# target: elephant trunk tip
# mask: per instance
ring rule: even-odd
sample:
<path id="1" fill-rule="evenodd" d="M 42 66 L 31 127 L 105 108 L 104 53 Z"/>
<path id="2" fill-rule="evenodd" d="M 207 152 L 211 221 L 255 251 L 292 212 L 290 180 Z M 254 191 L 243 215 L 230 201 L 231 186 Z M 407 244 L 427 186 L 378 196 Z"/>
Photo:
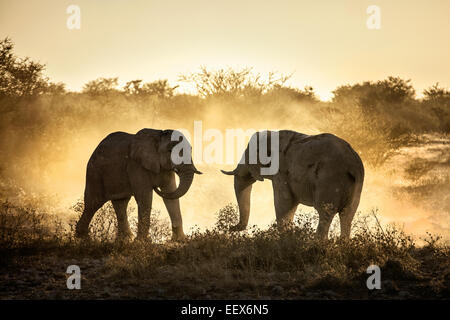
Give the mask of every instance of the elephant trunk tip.
<path id="1" fill-rule="evenodd" d="M 166 195 L 160 190 L 156 187 L 153 189 L 159 196 L 163 197 Z"/>
<path id="2" fill-rule="evenodd" d="M 156 187 L 154 189 L 155 192 L 162 197 L 166 199 L 177 199 L 183 196 L 187 192 L 190 187 L 192 183 L 195 171 L 196 170 L 184 169 L 186 170 L 178 171 L 177 174 L 179 175 L 180 181 L 178 186 L 177 189 L 171 192 L 166 192 L 161 190 Z"/>

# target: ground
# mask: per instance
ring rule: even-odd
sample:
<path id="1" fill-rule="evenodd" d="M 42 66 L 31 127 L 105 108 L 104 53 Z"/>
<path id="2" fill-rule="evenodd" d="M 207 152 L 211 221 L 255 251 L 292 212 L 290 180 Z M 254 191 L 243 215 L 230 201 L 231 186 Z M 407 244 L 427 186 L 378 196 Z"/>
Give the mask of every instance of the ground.
<path id="1" fill-rule="evenodd" d="M 334 299 L 450 299 L 450 262 L 448 249 L 432 243 L 419 249 L 404 243 L 402 249 L 397 249 L 380 240 L 376 243 L 362 242 L 358 244 L 341 243 L 338 239 L 319 243 L 312 239 L 294 253 L 284 249 L 288 243 L 301 239 L 302 234 L 298 231 L 277 237 L 274 231 L 244 239 L 240 237 L 226 240 L 228 236 L 218 233 L 199 236 L 184 243 L 155 244 L 147 243 L 112 244 L 92 244 L 90 250 L 76 243 L 56 248 L 22 249 L 5 253 L 0 269 L 0 299 L 226 299 Z M 381 290 L 367 290 L 366 279 L 371 275 L 366 273 L 366 268 L 371 264 L 379 264 L 381 269 Z M 81 272 L 81 290 L 69 290 L 65 284 L 69 276 L 66 272 L 68 265 L 79 265 Z M 259 251 L 266 248 L 269 253 L 264 256 L 249 254 L 249 250 Z M 379 251 L 384 251 L 385 255 L 379 255 Z"/>

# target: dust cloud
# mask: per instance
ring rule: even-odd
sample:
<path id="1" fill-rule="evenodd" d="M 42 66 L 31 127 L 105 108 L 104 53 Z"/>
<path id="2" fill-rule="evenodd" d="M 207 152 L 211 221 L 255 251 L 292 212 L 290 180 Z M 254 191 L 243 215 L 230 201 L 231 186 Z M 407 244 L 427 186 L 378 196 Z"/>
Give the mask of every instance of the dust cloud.
<path id="1" fill-rule="evenodd" d="M 377 208 L 382 224 L 394 223 L 403 227 L 405 231 L 420 235 L 430 232 L 442 234 L 447 239 L 450 235 L 448 209 L 448 198 L 442 193 L 448 190 L 448 168 L 449 140 L 447 136 L 428 136 L 416 145 L 399 149 L 382 165 L 372 165 L 368 158 L 377 152 L 377 144 L 367 148 L 368 131 L 356 134 L 342 125 L 355 119 L 341 120 L 331 113 L 323 114 L 313 111 L 319 107 L 311 103 L 280 104 L 275 100 L 263 105 L 257 102 L 227 101 L 220 99 L 205 101 L 186 96 L 185 101 L 177 102 L 188 106 L 185 112 L 177 112 L 173 105 L 151 100 L 144 108 L 129 102 L 124 103 L 107 101 L 101 104 L 85 97 L 69 97 L 61 98 L 60 103 L 73 106 L 65 109 L 66 115 L 55 111 L 55 101 L 50 107 L 42 108 L 48 101 L 27 108 L 38 108 L 40 117 L 36 119 L 37 127 L 30 131 L 13 126 L 2 138 L 2 144 L 8 157 L 4 157 L 3 174 L 25 194 L 32 195 L 35 200 L 66 221 L 76 219 L 75 214 L 70 207 L 83 197 L 86 165 L 91 154 L 99 142 L 111 132 L 120 131 L 134 133 L 143 128 L 169 129 L 187 129 L 194 138 L 193 121 L 202 121 L 203 132 L 209 129 L 217 129 L 225 136 L 226 129 L 289 129 L 308 134 L 331 132 L 349 141 L 362 157 L 366 170 L 365 182 L 358 212 L 366 213 Z M 219 169 L 231 170 L 234 165 L 200 163 L 195 166 L 205 174 L 196 176 L 190 190 L 181 200 L 184 224 L 187 231 L 194 227 L 205 228 L 213 226 L 216 212 L 230 202 L 235 203 L 232 177 L 223 175 Z M 248 224 L 265 227 L 275 221 L 271 181 L 257 182 L 253 187 L 250 220 Z M 426 161 L 435 165 L 423 172 L 419 180 L 415 176 L 407 178 L 415 161 Z M 153 208 L 167 214 L 162 201 L 155 193 L 153 200 Z M 302 214 L 316 214 L 313 208 L 300 206 Z M 14 191 L 8 195 L 13 198 L 19 196 L 20 192 Z M 243 150 L 236 150 L 236 164 L 240 156 Z M 259 105 L 259 112 L 255 112 L 252 105 Z M 203 141 L 203 149 L 212 141 Z"/>

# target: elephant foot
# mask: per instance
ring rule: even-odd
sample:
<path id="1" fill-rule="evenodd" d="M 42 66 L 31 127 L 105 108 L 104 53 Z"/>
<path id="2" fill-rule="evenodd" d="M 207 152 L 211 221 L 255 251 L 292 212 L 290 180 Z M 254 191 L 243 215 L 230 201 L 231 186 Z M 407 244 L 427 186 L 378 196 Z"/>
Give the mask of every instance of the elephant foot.
<path id="1" fill-rule="evenodd" d="M 138 236 L 134 239 L 134 243 L 137 244 L 151 244 L 152 242 L 151 238 L 147 236 Z"/>
<path id="2" fill-rule="evenodd" d="M 349 241 L 350 239 L 350 235 L 340 235 L 340 240 L 343 241 Z"/>
<path id="3" fill-rule="evenodd" d="M 144 241 L 148 241 L 149 237 L 149 228 L 147 227 L 141 228 L 140 229 L 138 225 L 138 228 L 136 238 L 135 240 Z"/>
<path id="4" fill-rule="evenodd" d="M 246 229 L 246 226 L 244 226 L 239 223 L 240 224 L 238 224 L 234 226 L 230 227 L 230 231 L 234 232 L 237 231 L 242 231 Z"/>
<path id="5" fill-rule="evenodd" d="M 87 230 L 81 230 L 78 228 L 76 228 L 75 233 L 75 238 L 77 239 L 84 240 L 89 239 L 89 231 Z"/>
<path id="6" fill-rule="evenodd" d="M 130 232 L 118 233 L 116 240 L 118 242 L 122 243 L 126 243 L 131 242 L 133 236 L 131 232 L 132 231 L 128 231 Z"/>
<path id="7" fill-rule="evenodd" d="M 186 237 L 184 234 L 180 235 L 174 234 L 173 233 L 172 238 L 171 240 L 177 242 L 183 241 L 187 238 Z"/>
<path id="8" fill-rule="evenodd" d="M 186 237 L 181 227 L 173 227 L 172 230 L 172 241 L 181 241 L 185 240 Z"/>
<path id="9" fill-rule="evenodd" d="M 316 231 L 315 238 L 315 239 L 321 241 L 328 240 L 328 235 L 324 233 L 317 233 Z"/>

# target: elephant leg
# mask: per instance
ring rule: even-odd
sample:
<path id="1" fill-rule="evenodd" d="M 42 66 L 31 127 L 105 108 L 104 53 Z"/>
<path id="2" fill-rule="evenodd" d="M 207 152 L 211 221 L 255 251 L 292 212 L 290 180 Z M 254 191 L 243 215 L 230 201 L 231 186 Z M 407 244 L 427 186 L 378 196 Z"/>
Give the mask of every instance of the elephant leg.
<path id="1" fill-rule="evenodd" d="M 120 239 L 124 239 L 131 238 L 132 234 L 128 221 L 127 216 L 127 208 L 130 198 L 129 196 L 128 198 L 117 200 L 113 200 L 111 201 L 113 206 L 116 213 L 118 224 L 118 232 L 117 237 Z"/>
<path id="2" fill-rule="evenodd" d="M 248 224 L 250 209 L 250 199 L 252 187 L 253 184 L 256 180 L 250 177 L 242 177 L 235 174 L 234 180 L 234 184 L 235 192 L 239 208 L 240 220 L 238 224 L 230 228 L 231 231 L 240 231 L 245 230 Z"/>
<path id="3" fill-rule="evenodd" d="M 319 214 L 319 222 L 316 233 L 316 237 L 319 239 L 327 239 L 330 226 L 334 216 L 335 215 L 337 210 L 334 209 L 334 206 L 330 205 L 322 205 L 316 208 Z"/>
<path id="4" fill-rule="evenodd" d="M 94 199 L 90 199 L 90 196 L 85 197 L 85 204 L 83 212 L 76 226 L 75 235 L 79 238 L 87 237 L 89 232 L 89 226 L 92 219 L 97 210 L 101 208 L 106 201 L 102 200 Z"/>
<path id="5" fill-rule="evenodd" d="M 291 192 L 287 183 L 276 178 L 272 181 L 274 196 L 274 203 L 276 215 L 277 224 L 280 229 L 290 224 L 293 220 L 298 204 L 295 200 Z"/>
<path id="6" fill-rule="evenodd" d="M 351 224 L 358 207 L 359 203 L 359 199 L 356 201 L 354 201 L 343 209 L 339 214 L 340 222 L 341 233 L 340 236 L 341 238 L 346 239 L 350 238 L 351 228 Z"/>
<path id="7" fill-rule="evenodd" d="M 107 200 L 103 195 L 102 184 L 102 180 L 100 175 L 93 171 L 88 168 L 87 172 L 86 181 L 86 185 L 84 193 L 84 209 L 82 214 L 76 226 L 75 232 L 75 236 L 81 238 L 87 237 L 89 232 L 89 226 L 92 219 L 96 212 L 105 204 Z"/>
<path id="8" fill-rule="evenodd" d="M 185 235 L 183 230 L 183 226 L 179 199 L 169 199 L 163 198 L 164 203 L 166 207 L 170 217 L 172 226 L 172 240 L 176 241 L 185 239 Z M 161 190 L 165 193 L 169 193 L 175 191 L 177 188 L 175 174 L 171 172 L 171 176 L 164 186 L 161 186 Z"/>
<path id="9" fill-rule="evenodd" d="M 152 190 L 147 192 L 141 192 L 135 196 L 136 201 L 138 206 L 138 225 L 137 238 L 140 240 L 147 240 L 148 236 L 150 224 L 150 215 L 152 203 L 152 198 L 153 194 Z"/>

